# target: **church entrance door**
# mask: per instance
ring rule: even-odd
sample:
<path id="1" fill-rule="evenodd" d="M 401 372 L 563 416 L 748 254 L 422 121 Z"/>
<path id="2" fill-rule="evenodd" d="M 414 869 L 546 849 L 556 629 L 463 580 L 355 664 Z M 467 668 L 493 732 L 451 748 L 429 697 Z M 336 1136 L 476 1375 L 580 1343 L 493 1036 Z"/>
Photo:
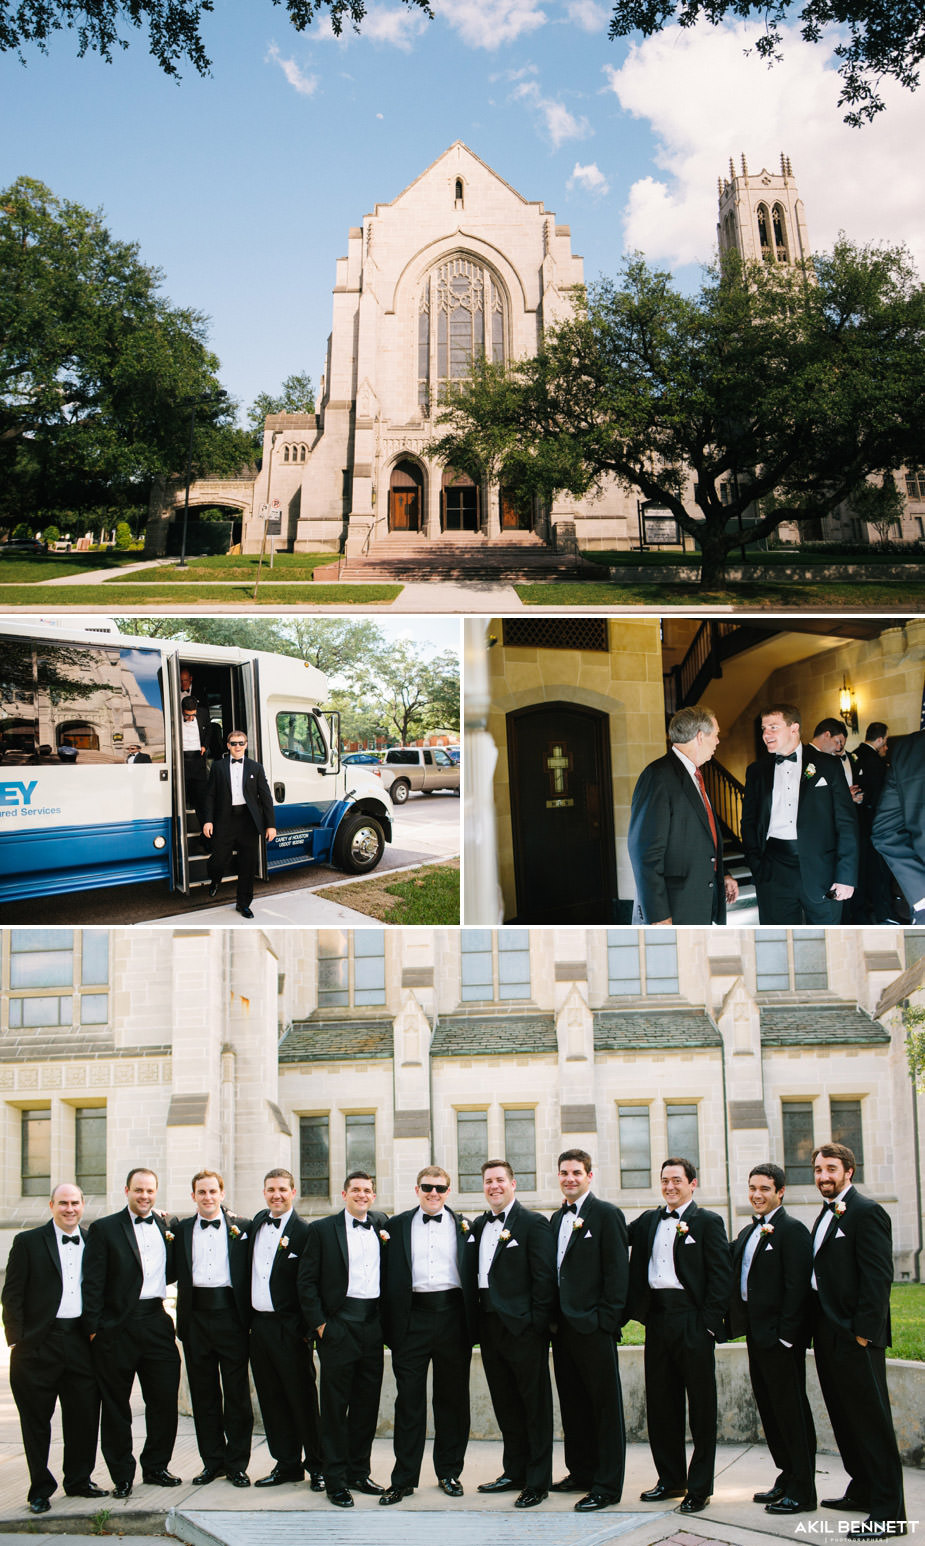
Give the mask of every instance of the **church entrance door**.
<path id="1" fill-rule="evenodd" d="M 610 924 L 619 920 L 613 821 L 609 718 L 605 713 L 570 703 L 556 702 L 520 709 L 507 716 L 511 812 L 518 923 Z"/>
<path id="2" fill-rule="evenodd" d="M 402 461 L 397 464 L 391 474 L 389 492 L 389 530 L 394 531 L 417 532 L 422 529 L 423 503 L 423 476 L 420 469 L 412 462 Z"/>
<path id="3" fill-rule="evenodd" d="M 509 530 L 532 530 L 532 522 L 527 502 L 518 499 L 512 491 L 502 489 L 500 493 L 500 524 L 502 531 Z"/>
<path id="4" fill-rule="evenodd" d="M 444 531 L 475 532 L 479 531 L 479 488 L 467 475 L 448 468 L 443 474 L 442 499 L 442 523 Z"/>

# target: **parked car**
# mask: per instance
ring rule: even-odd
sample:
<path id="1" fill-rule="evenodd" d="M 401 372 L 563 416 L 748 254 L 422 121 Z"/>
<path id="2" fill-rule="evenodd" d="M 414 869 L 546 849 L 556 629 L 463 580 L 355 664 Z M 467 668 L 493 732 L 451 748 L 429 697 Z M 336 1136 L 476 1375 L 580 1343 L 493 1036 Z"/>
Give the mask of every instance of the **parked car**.
<path id="1" fill-rule="evenodd" d="M 379 764 L 381 761 L 381 754 L 373 752 L 353 752 L 342 757 L 341 761 L 345 764 Z"/>
<path id="2" fill-rule="evenodd" d="M 457 745 L 455 746 L 449 746 L 445 748 L 449 757 L 455 764 L 459 765 L 461 757 L 461 747 Z"/>
<path id="3" fill-rule="evenodd" d="M 380 775 L 394 804 L 405 803 L 413 789 L 429 794 L 437 790 L 451 790 L 458 795 L 460 786 L 460 767 L 452 761 L 445 747 L 396 747 L 388 750 L 380 767 Z"/>
<path id="4" fill-rule="evenodd" d="M 18 538 L 0 544 L 0 556 L 20 556 L 34 554 L 45 554 L 47 550 L 45 543 L 35 538 Z"/>

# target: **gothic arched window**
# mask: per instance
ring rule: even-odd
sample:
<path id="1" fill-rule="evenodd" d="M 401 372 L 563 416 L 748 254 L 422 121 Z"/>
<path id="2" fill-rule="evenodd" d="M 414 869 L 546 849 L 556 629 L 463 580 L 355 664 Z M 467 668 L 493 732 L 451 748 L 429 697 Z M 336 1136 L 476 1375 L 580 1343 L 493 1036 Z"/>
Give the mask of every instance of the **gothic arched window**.
<path id="1" fill-rule="evenodd" d="M 772 217 L 776 257 L 779 262 L 788 263 L 790 259 L 789 249 L 786 236 L 786 223 L 784 209 L 778 202 L 773 208 Z"/>
<path id="2" fill-rule="evenodd" d="M 772 261 L 772 253 L 769 212 L 766 204 L 762 203 L 757 206 L 757 219 L 761 256 L 764 261 Z"/>
<path id="3" fill-rule="evenodd" d="M 500 285 L 490 270 L 476 260 L 457 254 L 444 261 L 428 275 L 422 287 L 418 319 L 418 402 L 426 415 L 439 397 L 441 388 L 446 382 L 463 378 L 468 372 L 472 358 L 481 353 L 497 363 L 504 359 L 504 301 Z"/>

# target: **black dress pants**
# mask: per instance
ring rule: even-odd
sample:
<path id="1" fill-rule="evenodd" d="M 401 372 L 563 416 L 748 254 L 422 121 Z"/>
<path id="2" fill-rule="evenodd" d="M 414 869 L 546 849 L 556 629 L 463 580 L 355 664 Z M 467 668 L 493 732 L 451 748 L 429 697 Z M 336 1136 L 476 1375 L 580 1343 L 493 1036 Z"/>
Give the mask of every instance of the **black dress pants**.
<path id="1" fill-rule="evenodd" d="M 30 1477 L 28 1500 L 47 1499 L 57 1490 L 57 1482 L 49 1467 L 52 1419 L 56 1402 L 60 1402 L 63 1437 L 63 1482 L 66 1489 L 83 1486 L 90 1480 L 96 1461 L 101 1396 L 93 1368 L 89 1338 L 75 1321 L 58 1321 L 43 1340 L 19 1342 L 11 1350 L 9 1375 L 11 1391 L 19 1413 L 24 1450 Z"/>
<path id="2" fill-rule="evenodd" d="M 247 806 L 232 806 L 230 818 L 213 827 L 210 855 L 207 868 L 210 880 L 215 883 L 220 883 L 224 875 L 230 870 L 233 853 L 237 852 L 237 879 L 236 906 L 249 907 L 252 899 L 259 852 L 259 834 Z"/>
<path id="3" fill-rule="evenodd" d="M 552 1340 L 553 1362 L 563 1427 L 566 1470 L 577 1482 L 607 1493 L 617 1500 L 621 1497 L 624 1479 L 626 1443 L 623 1406 L 616 1341 L 613 1336 L 600 1330 L 582 1334 L 561 1319 Z"/>
<path id="4" fill-rule="evenodd" d="M 233 1307 L 191 1311 L 183 1346 L 198 1448 L 204 1465 L 233 1472 L 246 1471 L 250 1457 L 253 1423 L 248 1364 L 248 1335 Z"/>
<path id="5" fill-rule="evenodd" d="M 397 1389 L 394 1422 L 394 1445 L 395 1459 L 391 1479 L 393 1486 L 417 1487 L 426 1443 L 428 1366 L 432 1366 L 434 1430 L 433 1462 L 436 1478 L 459 1477 L 463 1467 L 470 1427 L 469 1373 L 471 1357 L 461 1289 L 447 1292 L 413 1294 L 409 1328 L 399 1344 L 392 1349 L 392 1367 Z"/>
<path id="6" fill-rule="evenodd" d="M 885 1349 L 857 1344 L 857 1339 L 828 1319 L 817 1303 L 813 1336 L 816 1370 L 842 1462 L 849 1477 L 847 1494 L 877 1522 L 900 1521 L 906 1519 L 902 1470 L 893 1423 L 886 1377 Z"/>
<path id="7" fill-rule="evenodd" d="M 700 1313 L 681 1290 L 653 1293 L 651 1311 L 647 1321 L 644 1358 L 647 1423 L 650 1447 L 659 1480 L 669 1489 L 685 1489 L 693 1496 L 708 1498 L 713 1490 L 716 1445 L 717 1403 L 715 1375 L 715 1343 Z M 686 1459 L 685 1435 L 685 1399 L 694 1449 L 688 1467 Z"/>
<path id="8" fill-rule="evenodd" d="M 332 1492 L 348 1486 L 350 1479 L 367 1477 L 370 1473 L 372 1444 L 376 1430 L 383 1370 L 383 1346 L 378 1300 L 367 1301 L 374 1309 L 367 1315 L 345 1311 L 327 1320 L 318 1348 L 321 1367 L 320 1408 L 324 1479 L 327 1491 Z"/>
<path id="9" fill-rule="evenodd" d="M 552 1399 L 548 1357 L 548 1338 L 531 1327 L 517 1336 L 506 1330 L 499 1314 L 483 1309 L 479 1318 L 479 1336 L 484 1369 L 494 1410 L 503 1437 L 503 1472 L 522 1487 L 548 1491 L 551 1480 L 552 1448 Z"/>
<path id="10" fill-rule="evenodd" d="M 779 1343 L 769 1347 L 758 1347 L 749 1331 L 746 1338 L 752 1388 L 768 1446 L 786 1495 L 801 1503 L 808 1512 L 816 1508 L 815 1475 L 816 1433 L 806 1391 L 805 1348 L 795 1346 L 788 1348 Z"/>
<path id="11" fill-rule="evenodd" d="M 810 894 L 802 884 L 799 862 L 796 853 L 788 850 L 788 845 L 773 839 L 768 839 L 758 875 L 754 877 L 761 924 L 793 925 L 810 924 L 833 925 L 841 921 L 844 904 L 823 895 Z"/>
<path id="12" fill-rule="evenodd" d="M 135 1467 L 132 1445 L 131 1391 L 137 1374 L 145 1404 L 146 1439 L 139 1458 L 143 1471 L 167 1469 L 171 1458 L 177 1433 L 180 1362 L 173 1325 L 160 1300 L 142 1300 L 119 1329 L 101 1330 L 91 1342 L 94 1368 L 101 1392 L 101 1448 L 114 1485 L 134 1481 Z"/>
<path id="13" fill-rule="evenodd" d="M 297 1470 L 305 1464 L 310 1472 L 320 1472 L 322 1468 L 316 1379 L 311 1347 L 279 1314 L 268 1312 L 255 1312 L 251 1323 L 249 1351 L 253 1375 L 269 1451 L 280 1468 Z"/>

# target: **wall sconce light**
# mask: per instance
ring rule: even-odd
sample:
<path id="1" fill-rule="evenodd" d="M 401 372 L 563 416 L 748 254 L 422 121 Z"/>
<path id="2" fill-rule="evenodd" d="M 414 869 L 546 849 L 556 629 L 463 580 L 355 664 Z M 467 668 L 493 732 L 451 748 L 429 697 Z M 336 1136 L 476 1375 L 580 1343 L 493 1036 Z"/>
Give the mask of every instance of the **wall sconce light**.
<path id="1" fill-rule="evenodd" d="M 858 732 L 858 713 L 854 695 L 847 683 L 845 675 L 843 675 L 843 683 L 839 695 L 839 716 L 853 734 Z"/>

